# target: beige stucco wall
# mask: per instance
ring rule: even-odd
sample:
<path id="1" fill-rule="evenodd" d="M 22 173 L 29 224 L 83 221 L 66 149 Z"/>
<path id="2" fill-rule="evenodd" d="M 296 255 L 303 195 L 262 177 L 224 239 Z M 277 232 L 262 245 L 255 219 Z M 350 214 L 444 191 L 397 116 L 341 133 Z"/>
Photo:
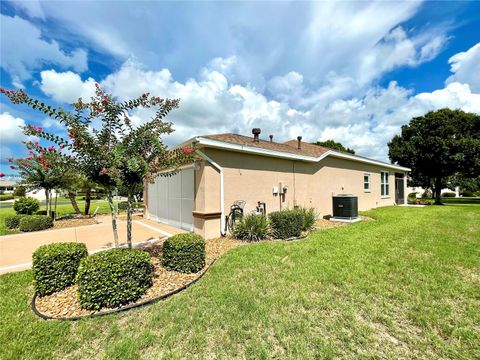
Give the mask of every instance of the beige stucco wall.
<path id="1" fill-rule="evenodd" d="M 266 202 L 267 212 L 288 208 L 298 205 L 316 208 L 320 216 L 330 215 L 332 211 L 332 195 L 346 193 L 358 196 L 359 211 L 381 206 L 395 205 L 395 170 L 373 165 L 342 159 L 328 157 L 317 163 L 311 163 L 251 155 L 242 153 L 224 151 L 213 149 L 202 150 L 213 160 L 223 168 L 224 174 L 224 204 L 227 215 L 231 204 L 236 200 L 246 200 L 245 212 L 255 209 L 258 201 Z M 216 194 L 220 194 L 219 175 L 218 171 L 204 173 L 207 182 L 213 183 L 215 178 L 219 181 L 210 187 L 204 198 L 209 209 L 219 208 L 219 202 Z M 381 170 L 389 171 L 389 197 L 381 197 Z M 284 197 L 272 194 L 272 187 L 278 187 L 280 183 L 289 187 Z M 365 192 L 363 188 L 363 177 L 366 173 L 370 175 L 370 192 Z"/>
<path id="2" fill-rule="evenodd" d="M 317 163 L 296 161 L 214 149 L 201 149 L 205 154 L 223 168 L 224 176 L 224 199 L 225 215 L 228 215 L 231 206 L 235 200 L 246 200 L 245 211 L 254 210 L 258 201 L 265 202 L 268 212 L 291 208 L 297 205 L 316 208 L 320 216 L 330 215 L 332 211 L 332 195 L 346 193 L 358 196 L 359 211 L 381 206 L 395 205 L 395 172 L 400 172 L 385 167 L 336 158 L 328 157 Z M 207 161 L 197 161 L 195 172 L 195 194 L 194 231 L 207 238 L 214 238 L 220 236 L 220 172 Z M 381 197 L 381 170 L 389 171 L 389 197 Z M 284 196 L 273 195 L 272 187 L 279 187 L 280 183 L 288 188 Z M 365 192 L 363 188 L 363 177 L 366 173 L 370 175 L 370 192 Z M 405 196 L 407 195 L 405 183 Z"/>

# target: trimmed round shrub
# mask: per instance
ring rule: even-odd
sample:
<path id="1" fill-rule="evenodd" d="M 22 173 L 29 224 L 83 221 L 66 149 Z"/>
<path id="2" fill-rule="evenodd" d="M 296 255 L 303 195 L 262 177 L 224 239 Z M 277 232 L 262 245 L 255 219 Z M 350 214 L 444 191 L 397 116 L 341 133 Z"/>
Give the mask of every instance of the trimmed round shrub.
<path id="1" fill-rule="evenodd" d="M 461 192 L 461 196 L 466 197 L 472 197 L 476 195 L 471 191 L 470 191 L 465 190 Z"/>
<path id="2" fill-rule="evenodd" d="M 6 216 L 4 220 L 5 220 L 5 224 L 6 228 L 11 229 L 15 229 L 19 227 L 20 220 L 27 215 L 9 215 L 11 216 Z"/>
<path id="3" fill-rule="evenodd" d="M 89 256 L 82 260 L 79 267 L 76 280 L 78 287 L 78 293 L 81 306 L 86 309 L 97 310 L 103 307 L 114 308 L 136 300 L 142 296 L 153 283 L 153 268 L 150 255 L 146 252 L 141 250 L 121 249 L 117 248 L 100 252 Z"/>
<path id="4" fill-rule="evenodd" d="M 84 258 L 88 255 L 86 245 L 82 243 L 55 243 L 41 246 L 34 252 L 32 265 L 35 289 L 37 294 L 41 296 L 47 295 L 65 288 L 73 284 L 81 261 Z"/>
<path id="5" fill-rule="evenodd" d="M 167 269 L 185 273 L 195 273 L 202 269 L 205 265 L 205 259 L 206 255 L 205 248 L 205 240 L 200 235 L 192 233 L 184 233 L 172 236 L 165 241 L 163 247 L 163 264 Z"/>
<path id="6" fill-rule="evenodd" d="M 273 236 L 280 239 L 285 239 L 293 237 L 297 237 L 301 235 L 302 228 L 304 223 L 302 214 L 296 210 L 283 210 L 270 213 L 269 218 Z"/>
<path id="7" fill-rule="evenodd" d="M 446 192 L 440 195 L 443 197 L 447 197 L 449 198 L 454 197 L 457 195 L 453 192 Z"/>
<path id="8" fill-rule="evenodd" d="M 49 228 L 53 226 L 53 220 L 50 216 L 42 215 L 32 215 L 30 216 L 24 216 L 20 219 L 19 226 L 20 231 L 24 232 L 28 232 L 44 230 Z"/>
<path id="9" fill-rule="evenodd" d="M 13 195 L 17 197 L 25 197 L 26 195 L 26 188 L 23 186 L 17 186 L 14 190 Z"/>
<path id="10" fill-rule="evenodd" d="M 34 213 L 39 210 L 40 204 L 38 200 L 34 198 L 27 197 L 23 197 L 14 201 L 13 208 L 17 214 L 25 214 L 30 215 Z"/>
<path id="11" fill-rule="evenodd" d="M 238 239 L 248 241 L 259 241 L 268 238 L 270 232 L 270 228 L 267 216 L 259 215 L 245 215 L 240 221 L 236 222 L 232 232 L 233 236 Z"/>

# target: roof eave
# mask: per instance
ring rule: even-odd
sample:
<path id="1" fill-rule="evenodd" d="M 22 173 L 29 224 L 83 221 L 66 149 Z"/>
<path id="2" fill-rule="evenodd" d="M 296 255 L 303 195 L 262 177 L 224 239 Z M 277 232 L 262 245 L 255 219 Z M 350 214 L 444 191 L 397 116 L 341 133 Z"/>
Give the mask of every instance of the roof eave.
<path id="1" fill-rule="evenodd" d="M 344 153 L 332 150 L 328 151 L 317 157 L 296 154 L 279 151 L 264 149 L 251 146 L 236 144 L 218 140 L 216 140 L 200 136 L 192 138 L 181 144 L 176 146 L 175 148 L 187 145 L 195 142 L 200 145 L 207 147 L 233 151 L 237 151 L 259 155 L 309 162 L 318 162 L 329 156 L 380 166 L 401 171 L 410 171 L 410 169 L 408 168 L 371 159 L 362 158 L 357 156 Z"/>

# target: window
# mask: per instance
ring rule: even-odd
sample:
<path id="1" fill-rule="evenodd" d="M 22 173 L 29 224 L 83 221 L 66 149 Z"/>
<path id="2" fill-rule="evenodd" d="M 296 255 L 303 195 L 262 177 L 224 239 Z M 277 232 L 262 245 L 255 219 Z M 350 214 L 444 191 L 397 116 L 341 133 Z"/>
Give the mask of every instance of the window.
<path id="1" fill-rule="evenodd" d="M 363 180 L 364 188 L 364 192 L 370 192 L 370 174 L 364 174 Z"/>
<path id="2" fill-rule="evenodd" d="M 389 175 L 388 171 L 381 171 L 381 196 L 389 196 L 389 178 L 388 180 Z"/>

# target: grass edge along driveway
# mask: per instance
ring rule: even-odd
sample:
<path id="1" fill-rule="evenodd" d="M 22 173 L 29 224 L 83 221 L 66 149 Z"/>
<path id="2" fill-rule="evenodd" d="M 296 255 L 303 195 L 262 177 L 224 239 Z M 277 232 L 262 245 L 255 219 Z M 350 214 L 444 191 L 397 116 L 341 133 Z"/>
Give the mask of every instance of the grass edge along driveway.
<path id="1" fill-rule="evenodd" d="M 220 259 L 199 283 L 166 301 L 137 310 L 111 316 L 74 322 L 44 321 L 35 317 L 28 306 L 32 291 L 30 271 L 0 276 L 0 326 L 0 359 L 93 358 L 117 359 L 198 358 L 379 358 L 472 359 L 480 353 L 480 205 L 462 204 L 421 208 L 389 207 L 366 212 L 377 220 L 314 233 L 304 240 L 291 242 L 265 242 L 241 247 L 233 250 Z"/>

